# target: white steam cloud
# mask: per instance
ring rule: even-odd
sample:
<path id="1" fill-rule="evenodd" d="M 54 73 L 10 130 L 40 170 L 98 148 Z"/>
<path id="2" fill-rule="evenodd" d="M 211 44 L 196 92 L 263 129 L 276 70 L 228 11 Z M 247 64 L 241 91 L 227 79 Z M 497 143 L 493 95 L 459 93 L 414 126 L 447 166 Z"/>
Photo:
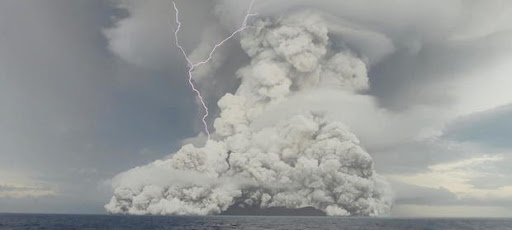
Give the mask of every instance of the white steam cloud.
<path id="1" fill-rule="evenodd" d="M 305 107 L 299 111 L 275 122 L 253 125 L 257 118 L 279 111 L 279 105 L 296 96 L 312 97 L 323 89 L 339 91 L 352 95 L 369 88 L 366 62 L 348 49 L 334 52 L 329 39 L 329 29 L 321 14 L 313 11 L 299 11 L 280 18 L 263 17 L 252 22 L 252 27 L 241 35 L 240 45 L 250 58 L 250 63 L 236 72 L 241 84 L 234 94 L 228 93 L 217 102 L 221 113 L 213 124 L 215 131 L 212 137 L 203 147 L 196 147 L 190 144 L 184 146 L 168 159 L 156 161 L 150 164 L 132 169 L 117 176 L 113 181 L 114 195 L 105 207 L 109 213 L 203 215 L 222 213 L 230 207 L 261 208 L 280 207 L 293 209 L 307 207 L 313 207 L 330 215 L 379 215 L 388 213 L 392 204 L 392 194 L 389 184 L 374 171 L 372 158 L 361 146 L 359 141 L 346 125 L 327 116 L 325 111 Z"/>

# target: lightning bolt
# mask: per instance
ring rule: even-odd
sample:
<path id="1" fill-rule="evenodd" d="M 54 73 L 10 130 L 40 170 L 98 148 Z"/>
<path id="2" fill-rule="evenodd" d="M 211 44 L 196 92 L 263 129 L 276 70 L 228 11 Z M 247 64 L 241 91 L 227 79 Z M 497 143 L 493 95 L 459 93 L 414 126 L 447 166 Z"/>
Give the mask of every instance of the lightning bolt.
<path id="1" fill-rule="evenodd" d="M 188 71 L 188 82 L 191 89 L 195 93 L 199 100 L 202 107 L 203 107 L 204 113 L 202 118 L 202 122 L 204 126 L 204 130 L 210 140 L 210 134 L 206 120 L 209 115 L 209 110 L 200 91 L 197 88 L 193 80 L 193 71 L 198 67 L 207 63 L 211 60 L 213 55 L 218 48 L 237 34 L 241 32 L 247 28 L 247 22 L 250 17 L 256 15 L 251 13 L 252 8 L 255 0 L 252 0 L 247 11 L 241 26 L 227 37 L 223 40 L 215 44 L 208 56 L 205 60 L 194 63 L 188 56 L 183 47 L 179 44 L 178 34 L 181 27 L 181 23 L 179 19 L 179 11 L 174 0 L 173 3 L 175 14 L 175 20 L 177 25 L 174 34 L 175 40 L 175 44 L 180 50 L 187 62 L 189 68 Z"/>

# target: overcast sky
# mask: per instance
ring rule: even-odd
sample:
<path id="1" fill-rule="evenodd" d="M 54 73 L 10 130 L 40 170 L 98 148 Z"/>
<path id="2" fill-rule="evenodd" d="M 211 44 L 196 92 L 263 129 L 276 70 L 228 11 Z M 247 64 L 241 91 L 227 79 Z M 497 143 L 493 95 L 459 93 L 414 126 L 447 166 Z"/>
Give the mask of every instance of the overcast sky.
<path id="1" fill-rule="evenodd" d="M 134 1 L 0 0 L 0 212 L 101 213 L 112 194 L 109 180 L 121 172 L 168 156 L 179 148 L 184 139 L 195 137 L 201 130 L 199 107 L 186 82 L 186 64 L 172 44 L 172 2 L 162 0 Z M 366 60 L 371 89 L 363 93 L 375 100 L 378 111 L 386 111 L 386 118 L 376 117 L 370 113 L 345 120 L 373 157 L 376 170 L 390 181 L 396 194 L 393 216 L 512 216 L 512 89 L 512 3 L 506 0 L 476 1 L 445 0 L 433 1 L 327 1 L 256 0 L 255 11 L 263 16 L 273 16 L 299 8 L 310 8 L 324 13 L 329 23 L 331 47 L 349 49 Z M 232 30 L 247 2 L 234 0 L 210 1 L 177 1 L 182 13 L 184 46 L 190 51 L 209 38 Z M 215 103 L 219 96 L 234 89 L 234 85 L 221 85 L 223 77 L 231 75 L 248 60 L 236 40 L 219 51 L 228 54 L 210 83 L 201 85 L 215 114 Z M 353 111 L 369 111 L 367 107 L 357 105 Z"/>

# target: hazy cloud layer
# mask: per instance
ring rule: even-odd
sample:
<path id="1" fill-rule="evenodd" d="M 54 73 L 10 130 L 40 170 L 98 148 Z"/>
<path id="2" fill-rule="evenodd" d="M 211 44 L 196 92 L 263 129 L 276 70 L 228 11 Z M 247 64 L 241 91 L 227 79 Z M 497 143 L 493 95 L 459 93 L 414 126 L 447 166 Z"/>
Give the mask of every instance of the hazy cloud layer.
<path id="1" fill-rule="evenodd" d="M 172 150 L 180 139 L 189 136 L 192 130 L 183 125 L 195 109 L 188 91 L 182 89 L 180 78 L 162 72 L 148 71 L 131 66 L 115 58 L 106 48 L 108 43 L 101 30 L 113 26 L 110 17 L 124 14 L 102 1 L 71 2 L 67 1 L 43 1 L 39 2 L 10 0 L 0 3 L 0 160 L 0 185 L 9 180 L 8 186 L 17 185 L 34 188 L 43 184 L 52 190 L 43 189 L 48 196 L 42 196 L 13 201 L 3 197 L 0 203 L 0 212 L 15 211 L 28 212 L 34 210 L 57 212 L 103 212 L 102 206 L 108 195 L 108 188 L 101 183 L 124 169 L 159 158 Z M 87 202 L 95 205 L 82 205 Z"/>

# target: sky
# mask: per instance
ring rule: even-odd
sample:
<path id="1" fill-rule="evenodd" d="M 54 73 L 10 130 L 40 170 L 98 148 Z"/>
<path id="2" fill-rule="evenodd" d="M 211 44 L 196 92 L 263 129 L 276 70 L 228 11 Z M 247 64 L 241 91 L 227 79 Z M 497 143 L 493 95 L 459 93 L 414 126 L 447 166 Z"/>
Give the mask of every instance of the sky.
<path id="1" fill-rule="evenodd" d="M 122 1 L 9 0 L 0 2 L 0 212 L 77 213 L 105 213 L 104 206 L 112 195 L 111 180 L 119 173 L 172 155 L 183 143 L 196 140 L 202 129 L 200 108 L 186 81 L 186 62 L 173 44 L 172 24 L 174 15 L 171 1 Z M 330 47 L 334 50 L 350 50 L 366 63 L 370 88 L 361 93 L 363 97 L 330 112 L 349 126 L 373 158 L 375 170 L 390 182 L 396 196 L 391 216 L 429 216 L 512 217 L 512 143 L 512 92 L 509 88 L 512 83 L 512 4 L 506 0 L 474 1 L 390 1 L 318 1 L 256 0 L 254 10 L 261 17 L 278 17 L 298 10 L 309 9 L 320 12 L 328 23 Z M 196 56 L 205 52 L 200 49 L 234 29 L 249 1 L 196 1 L 176 1 L 181 11 L 183 45 Z M 239 82 L 231 80 L 237 69 L 250 61 L 236 38 L 222 48 L 212 71 L 196 78 L 214 114 L 207 120 L 211 124 L 219 112 L 215 102 L 227 92 L 233 92 Z M 310 100 L 298 97 L 284 104 L 291 109 L 311 105 L 338 107 L 343 95 L 326 93 Z M 261 124 L 275 118 L 262 118 Z"/>

